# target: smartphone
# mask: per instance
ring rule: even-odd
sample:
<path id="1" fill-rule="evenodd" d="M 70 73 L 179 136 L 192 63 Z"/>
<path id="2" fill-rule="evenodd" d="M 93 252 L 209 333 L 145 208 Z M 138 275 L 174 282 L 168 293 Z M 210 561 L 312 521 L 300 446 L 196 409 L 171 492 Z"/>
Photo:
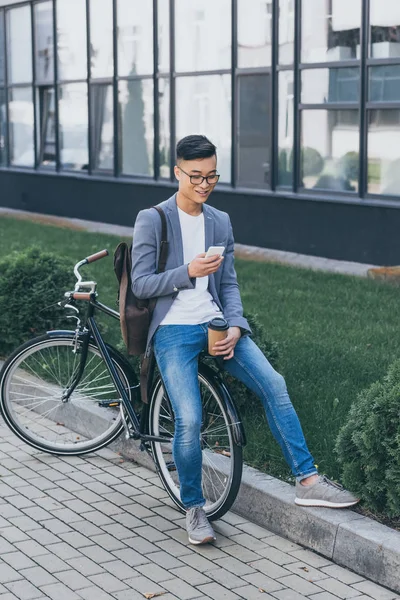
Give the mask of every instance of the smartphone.
<path id="1" fill-rule="evenodd" d="M 220 256 L 224 253 L 225 249 L 225 247 L 221 246 L 210 246 L 207 251 L 206 254 L 206 258 L 208 258 L 212 256 L 216 256 L 216 255 Z"/>

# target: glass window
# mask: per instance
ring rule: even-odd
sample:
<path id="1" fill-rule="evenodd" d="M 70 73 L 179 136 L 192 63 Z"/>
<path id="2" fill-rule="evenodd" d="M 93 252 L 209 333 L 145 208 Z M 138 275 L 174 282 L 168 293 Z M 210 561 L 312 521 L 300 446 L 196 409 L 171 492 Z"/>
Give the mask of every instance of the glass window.
<path id="1" fill-rule="evenodd" d="M 192 3 L 185 0 L 176 0 L 175 5 L 175 66 L 177 72 L 186 72 L 206 70 L 229 69 L 231 65 L 231 0 L 198 0 Z"/>
<path id="2" fill-rule="evenodd" d="M 85 0 L 57 0 L 57 28 L 58 74 L 60 80 L 85 79 L 87 75 L 87 47 L 86 24 L 86 4 Z"/>
<path id="3" fill-rule="evenodd" d="M 400 3 L 396 0 L 370 0 L 370 56 L 373 58 L 379 58 L 400 57 Z"/>
<path id="4" fill-rule="evenodd" d="M 113 108 L 113 85 L 99 85 L 91 86 L 92 133 L 93 168 L 97 170 L 114 170 L 114 131 Z"/>
<path id="5" fill-rule="evenodd" d="M 66 169 L 81 170 L 88 170 L 88 110 L 87 87 L 86 83 L 73 83 L 60 86 L 59 91 L 59 115 L 60 131 L 59 135 L 60 151 L 60 161 L 62 168 Z"/>
<path id="6" fill-rule="evenodd" d="M 53 83 L 54 79 L 54 58 L 53 35 L 53 2 L 49 1 L 34 5 L 35 33 L 35 54 L 36 80 L 41 83 Z"/>
<path id="7" fill-rule="evenodd" d="M 218 170 L 221 175 L 220 182 L 231 182 L 231 75 L 210 75 L 208 76 L 197 76 L 176 78 L 176 141 L 187 135 L 196 133 L 206 135 L 217 146 Z M 190 111 L 186 108 L 190 106 Z"/>
<path id="8" fill-rule="evenodd" d="M 272 0 L 238 0 L 238 67 L 243 68 L 271 66 L 272 30 Z"/>
<path id="9" fill-rule="evenodd" d="M 328 2 L 320 0 L 302 0 L 302 8 L 301 39 L 302 47 L 301 58 L 302 62 L 313 62 L 336 61 L 359 58 L 361 14 L 361 0 L 332 0 Z"/>
<path id="10" fill-rule="evenodd" d="M 292 64 L 294 61 L 294 13 L 295 9 L 294 4 L 294 0 L 279 0 L 279 64 Z"/>
<path id="11" fill-rule="evenodd" d="M 238 81 L 239 104 L 238 109 L 238 181 L 240 185 L 263 188 L 270 185 L 270 146 L 271 134 L 270 130 L 271 96 L 271 74 L 241 76 Z"/>
<path id="12" fill-rule="evenodd" d="M 112 0 L 90 0 L 90 46 L 91 78 L 104 77 L 111 77 L 114 71 L 113 64 L 113 11 Z"/>
<path id="13" fill-rule="evenodd" d="M 37 110 L 38 162 L 39 165 L 48 166 L 55 166 L 56 156 L 56 134 L 55 111 L 55 91 L 53 87 L 41 86 L 37 88 L 37 101 L 36 106 Z"/>
<path id="14" fill-rule="evenodd" d="M 400 196 L 400 146 L 398 142 L 400 138 L 400 109 L 388 109 L 386 110 L 375 110 L 369 111 L 368 148 L 368 193 L 395 195 Z"/>
<path id="15" fill-rule="evenodd" d="M 170 40 L 169 38 L 170 34 L 169 30 L 170 26 L 169 11 L 169 0 L 158 0 L 158 68 L 160 72 L 168 72 L 170 67 Z"/>
<path id="16" fill-rule="evenodd" d="M 8 83 L 28 83 L 32 81 L 32 47 L 31 24 L 31 11 L 30 6 L 26 5 L 21 7 L 12 9 L 7 12 L 8 29 L 7 33 L 8 49 Z"/>
<path id="17" fill-rule="evenodd" d="M 350 192 L 358 191 L 359 132 L 358 115 L 358 110 L 303 110 L 301 120 L 301 185 L 307 188 L 335 190 Z"/>
<path id="18" fill-rule="evenodd" d="M 6 166 L 7 162 L 7 124 L 6 117 L 7 119 L 6 104 L 6 97 L 5 90 L 0 88 L 0 166 Z"/>
<path id="19" fill-rule="evenodd" d="M 5 34 L 4 29 L 4 11 L 0 11 L 0 85 L 4 84 L 5 80 L 5 37 L 4 39 Z"/>
<path id="20" fill-rule="evenodd" d="M 154 69 L 153 60 L 153 3 L 140 0 L 118 0 L 117 6 L 118 16 L 118 70 L 120 76 L 124 76 L 138 74 L 152 74 Z"/>
<path id="21" fill-rule="evenodd" d="M 159 81 L 159 143 L 160 177 L 170 179 L 170 89 L 169 80 L 161 78 Z"/>
<path id="22" fill-rule="evenodd" d="M 31 87 L 18 87 L 9 91 L 9 110 L 10 132 L 10 161 L 12 165 L 33 167 L 34 163 L 34 117 L 32 95 Z"/>
<path id="23" fill-rule="evenodd" d="M 154 172 L 153 158 L 154 140 L 154 112 L 153 81 L 149 79 L 144 80 L 135 79 L 133 80 L 119 82 L 119 96 L 120 126 L 122 130 L 120 134 L 120 139 L 122 159 L 122 173 L 129 175 L 143 175 L 152 176 Z"/>
<path id="24" fill-rule="evenodd" d="M 302 71 L 302 91 L 301 95 L 302 103 L 307 104 L 329 103 L 342 102 L 358 102 L 360 90 L 360 68 L 354 68 L 307 69 Z"/>
<path id="25" fill-rule="evenodd" d="M 293 71 L 281 71 L 279 74 L 279 89 L 278 112 L 278 147 L 279 151 L 278 158 L 278 184 L 284 186 L 292 186 L 293 180 L 293 155 L 294 115 L 294 94 Z"/>
<path id="26" fill-rule="evenodd" d="M 369 69 L 369 101 L 376 102 L 400 101 L 400 65 L 389 65 L 383 66 L 373 67 Z"/>

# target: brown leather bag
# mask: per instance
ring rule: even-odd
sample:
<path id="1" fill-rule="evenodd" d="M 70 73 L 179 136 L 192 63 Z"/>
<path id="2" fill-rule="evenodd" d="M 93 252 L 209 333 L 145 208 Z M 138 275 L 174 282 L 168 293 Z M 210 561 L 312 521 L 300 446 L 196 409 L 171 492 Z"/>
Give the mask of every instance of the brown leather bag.
<path id="1" fill-rule="evenodd" d="M 156 298 L 141 300 L 136 297 L 132 290 L 131 272 L 132 270 L 132 257 L 131 252 L 132 246 L 128 247 L 127 243 L 121 242 L 117 247 L 114 253 L 114 270 L 119 283 L 118 301 L 120 315 L 121 333 L 129 355 L 143 355 L 146 349 L 147 338 L 152 314 L 156 303 Z M 162 224 L 161 241 L 159 260 L 157 273 L 162 273 L 165 269 L 168 251 L 167 230 L 166 218 L 162 209 L 158 206 L 154 206 L 160 216 Z"/>

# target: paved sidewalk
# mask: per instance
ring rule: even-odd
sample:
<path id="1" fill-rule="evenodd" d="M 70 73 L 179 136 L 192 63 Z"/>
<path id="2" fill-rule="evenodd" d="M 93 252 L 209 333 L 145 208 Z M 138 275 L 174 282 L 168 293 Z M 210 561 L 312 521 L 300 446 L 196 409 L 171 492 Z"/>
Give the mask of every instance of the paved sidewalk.
<path id="1" fill-rule="evenodd" d="M 0 422 L 0 600 L 30 600 L 48 598 L 56 600 L 132 600 L 159 597 L 165 600 L 211 598 L 217 600 L 274 598 L 278 600 L 333 600 L 350 598 L 384 600 L 399 598 L 396 594 L 334 564 L 328 560 L 230 512 L 215 524 L 219 536 L 214 546 L 194 547 L 187 544 L 183 517 L 173 506 L 154 473 L 129 461 L 108 449 L 83 457 L 60 458 L 41 453 L 21 442 Z"/>

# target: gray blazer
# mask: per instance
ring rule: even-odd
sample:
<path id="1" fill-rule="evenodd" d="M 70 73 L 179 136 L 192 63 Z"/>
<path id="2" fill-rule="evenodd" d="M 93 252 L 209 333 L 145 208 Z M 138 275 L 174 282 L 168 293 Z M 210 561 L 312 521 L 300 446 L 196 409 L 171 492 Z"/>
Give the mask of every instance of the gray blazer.
<path id="1" fill-rule="evenodd" d="M 146 209 L 139 212 L 134 226 L 132 250 L 132 288 L 136 297 L 140 299 L 157 298 L 148 335 L 147 348 L 149 349 L 153 335 L 181 290 L 194 289 L 197 279 L 188 277 L 188 264 L 184 264 L 182 238 L 179 217 L 176 202 L 176 194 L 158 205 L 165 211 L 169 249 L 165 272 L 156 274 L 161 238 L 161 218 L 155 209 Z M 204 203 L 203 208 L 205 220 L 205 250 L 212 245 L 220 245 L 225 247 L 224 260 L 217 272 L 209 276 L 209 292 L 223 313 L 230 326 L 238 326 L 251 334 L 248 322 L 243 316 L 243 309 L 234 264 L 234 240 L 229 215 Z"/>

